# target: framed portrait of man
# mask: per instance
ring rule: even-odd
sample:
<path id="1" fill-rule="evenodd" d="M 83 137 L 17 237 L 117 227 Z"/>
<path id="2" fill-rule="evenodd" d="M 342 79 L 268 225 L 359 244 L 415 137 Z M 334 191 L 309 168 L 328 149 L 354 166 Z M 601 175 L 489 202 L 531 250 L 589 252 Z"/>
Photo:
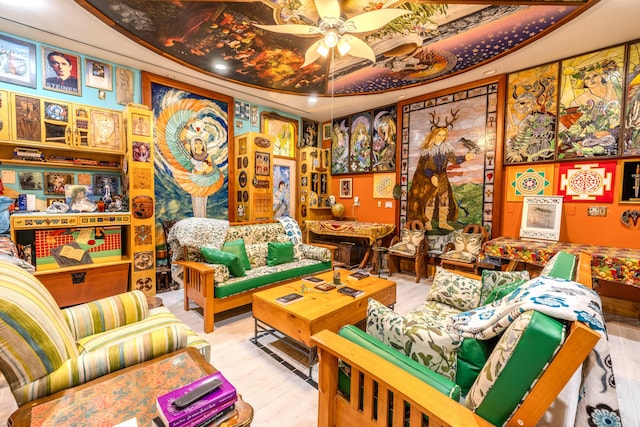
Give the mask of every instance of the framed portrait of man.
<path id="1" fill-rule="evenodd" d="M 44 46 L 42 47 L 43 85 L 44 89 L 80 96 L 82 95 L 81 72 L 81 64 L 80 57 L 61 50 Z"/>

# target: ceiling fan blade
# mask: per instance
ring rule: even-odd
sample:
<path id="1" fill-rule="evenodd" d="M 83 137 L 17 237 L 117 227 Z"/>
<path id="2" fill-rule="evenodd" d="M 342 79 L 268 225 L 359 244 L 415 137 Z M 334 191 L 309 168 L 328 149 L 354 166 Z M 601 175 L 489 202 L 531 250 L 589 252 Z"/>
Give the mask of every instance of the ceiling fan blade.
<path id="1" fill-rule="evenodd" d="M 314 26 L 298 24 L 269 25 L 253 24 L 254 26 L 268 31 L 287 34 L 298 35 L 303 36 L 320 34 L 319 28 Z"/>
<path id="2" fill-rule="evenodd" d="M 305 55 L 305 61 L 301 68 L 306 66 L 314 62 L 319 58 L 321 57 L 321 55 L 317 50 L 318 46 L 322 43 L 323 39 L 320 39 L 309 47 L 306 52 Z"/>
<path id="3" fill-rule="evenodd" d="M 375 54 L 372 48 L 367 44 L 363 41 L 355 37 L 350 37 L 348 41 L 351 47 L 351 48 L 348 52 L 349 55 L 366 59 L 370 60 L 371 62 L 375 64 L 376 60 Z"/>
<path id="4" fill-rule="evenodd" d="M 328 18 L 332 18 L 339 19 L 341 14 L 340 5 L 339 0 L 315 0 L 315 4 L 318 14 L 321 19 Z"/>
<path id="5" fill-rule="evenodd" d="M 348 33 L 363 33 L 373 31 L 383 27 L 395 19 L 401 16 L 412 13 L 411 11 L 403 9 L 381 9 L 364 13 L 353 17 L 344 22 Z"/>

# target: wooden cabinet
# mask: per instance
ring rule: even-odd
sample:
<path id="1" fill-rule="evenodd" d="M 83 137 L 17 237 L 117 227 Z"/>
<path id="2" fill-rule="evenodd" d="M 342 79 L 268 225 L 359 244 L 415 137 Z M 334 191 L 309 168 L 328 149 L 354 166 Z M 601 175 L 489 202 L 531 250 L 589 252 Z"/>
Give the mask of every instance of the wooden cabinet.
<path id="1" fill-rule="evenodd" d="M 77 304 L 127 291 L 132 260 L 128 236 L 130 235 L 131 217 L 130 213 L 102 213 L 56 214 L 15 214 L 11 216 L 11 238 L 36 268 L 35 274 L 49 290 L 61 307 Z"/>
<path id="2" fill-rule="evenodd" d="M 122 114 L 118 111 L 77 104 L 59 100 L 43 98 L 19 93 L 11 93 L 10 101 L 11 119 L 11 143 L 25 145 L 29 147 L 44 148 L 82 149 L 95 152 L 120 154 L 124 153 L 125 141 L 123 131 Z"/>
<path id="3" fill-rule="evenodd" d="M 298 170 L 300 178 L 299 212 L 301 220 L 315 220 L 328 219 L 332 218 L 329 200 L 331 193 L 330 156 L 330 150 L 310 147 L 300 148 L 298 155 Z"/>
<path id="4" fill-rule="evenodd" d="M 235 167 L 235 184 L 236 194 L 229 197 L 236 196 L 236 222 L 243 222 L 267 221 L 273 219 L 273 136 L 251 132 L 235 136 L 235 159 L 237 163 Z"/>

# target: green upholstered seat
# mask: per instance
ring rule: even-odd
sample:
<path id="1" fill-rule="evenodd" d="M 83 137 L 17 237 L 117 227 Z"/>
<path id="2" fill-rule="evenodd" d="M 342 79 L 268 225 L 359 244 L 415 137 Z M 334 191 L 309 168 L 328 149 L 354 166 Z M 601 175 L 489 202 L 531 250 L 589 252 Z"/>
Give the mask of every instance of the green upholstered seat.
<path id="1" fill-rule="evenodd" d="M 163 307 L 149 310 L 145 295 L 138 290 L 61 310 L 50 293 L 34 275 L 10 263 L 0 260 L 0 368 L 19 406 L 31 401 L 86 382 L 131 365 L 142 362 L 187 346 L 195 346 L 208 360 L 210 349 L 209 344 Z"/>

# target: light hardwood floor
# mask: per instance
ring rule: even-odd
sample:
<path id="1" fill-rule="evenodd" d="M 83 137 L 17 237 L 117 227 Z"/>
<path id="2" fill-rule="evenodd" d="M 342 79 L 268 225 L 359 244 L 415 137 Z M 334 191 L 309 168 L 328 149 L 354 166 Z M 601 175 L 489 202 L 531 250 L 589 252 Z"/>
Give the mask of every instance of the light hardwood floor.
<path id="1" fill-rule="evenodd" d="M 181 319 L 209 341 L 212 346 L 211 363 L 224 374 L 237 388 L 245 400 L 253 406 L 255 413 L 253 427 L 311 427 L 317 425 L 317 390 L 287 369 L 250 341 L 254 334 L 254 324 L 249 307 L 240 308 L 216 317 L 214 333 L 204 334 L 202 315 L 197 309 L 185 313 L 182 307 L 182 289 L 159 294 L 166 306 Z M 640 407 L 634 403 L 640 392 L 640 326 L 638 320 L 612 315 L 605 315 L 624 426 L 640 426 Z M 400 313 L 407 312 L 425 300 L 429 285 L 424 280 L 417 284 L 413 275 L 397 274 L 391 277 L 398 283 L 396 311 Z M 7 418 L 16 408 L 15 402 L 4 381 L 0 378 L 0 426 L 5 426 Z M 285 361 L 295 366 L 301 366 L 294 357 L 282 356 Z M 548 421 L 539 425 L 559 426 L 556 421 Z M 317 379 L 317 372 L 314 368 L 313 376 Z"/>

